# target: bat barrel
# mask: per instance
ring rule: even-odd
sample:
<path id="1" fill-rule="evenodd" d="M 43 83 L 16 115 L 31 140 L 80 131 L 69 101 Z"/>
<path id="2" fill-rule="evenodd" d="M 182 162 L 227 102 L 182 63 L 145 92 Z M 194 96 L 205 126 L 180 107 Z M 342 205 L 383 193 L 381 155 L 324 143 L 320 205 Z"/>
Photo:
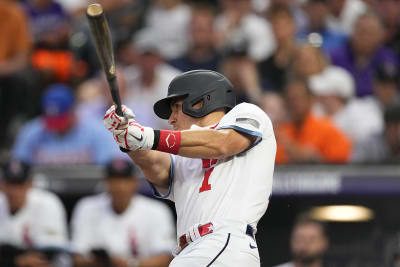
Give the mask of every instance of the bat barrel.
<path id="1" fill-rule="evenodd" d="M 110 33 L 106 18 L 105 17 L 104 10 L 100 4 L 92 4 L 88 6 L 86 13 L 93 38 L 94 38 L 96 50 L 101 62 L 108 80 L 114 79 L 116 75 L 115 71 L 115 62 Z"/>
<path id="2" fill-rule="evenodd" d="M 94 41 L 97 53 L 100 59 L 100 61 L 105 72 L 110 88 L 111 95 L 113 100 L 116 105 L 116 113 L 121 116 L 123 115 L 121 108 L 121 103 L 119 94 L 118 85 L 116 79 L 116 73 L 115 62 L 111 39 L 109 28 L 105 16 L 103 8 L 100 4 L 90 4 L 86 10 L 86 14 Z"/>

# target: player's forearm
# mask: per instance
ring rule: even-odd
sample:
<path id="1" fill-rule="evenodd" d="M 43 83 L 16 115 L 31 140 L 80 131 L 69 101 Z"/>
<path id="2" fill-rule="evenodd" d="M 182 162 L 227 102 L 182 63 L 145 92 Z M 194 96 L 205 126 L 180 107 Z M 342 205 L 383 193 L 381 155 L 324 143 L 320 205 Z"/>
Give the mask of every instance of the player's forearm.
<path id="1" fill-rule="evenodd" d="M 190 130 L 181 132 L 181 140 L 179 152 L 178 154 L 182 156 L 194 158 L 212 158 L 217 159 L 229 157 L 241 152 L 247 148 L 250 144 L 250 140 L 233 130 Z"/>

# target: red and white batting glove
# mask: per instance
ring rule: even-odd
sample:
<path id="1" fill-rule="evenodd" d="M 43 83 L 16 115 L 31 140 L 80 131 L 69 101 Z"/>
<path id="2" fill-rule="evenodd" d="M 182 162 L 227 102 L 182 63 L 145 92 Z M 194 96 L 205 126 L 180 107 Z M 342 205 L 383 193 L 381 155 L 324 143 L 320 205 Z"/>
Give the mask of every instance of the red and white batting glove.
<path id="1" fill-rule="evenodd" d="M 134 120 L 135 116 L 132 111 L 127 106 L 122 106 L 122 109 L 124 116 L 118 116 L 115 112 L 115 108 L 113 105 L 106 113 L 104 117 L 103 122 L 106 128 L 113 133 L 114 138 L 120 147 L 122 151 L 126 152 L 140 150 L 156 150 L 173 154 L 178 154 L 180 146 L 181 136 L 180 131 L 156 130 L 150 127 L 144 127 Z"/>
<path id="2" fill-rule="evenodd" d="M 154 142 L 154 130 L 149 127 L 143 127 L 137 122 L 133 119 L 135 116 L 131 109 L 125 106 L 122 106 L 122 109 L 124 116 L 122 117 L 116 114 L 114 105 L 105 114 L 103 122 L 106 128 L 113 133 L 114 138 L 120 147 L 124 149 L 129 151 L 142 150 L 151 150 Z"/>
<path id="3" fill-rule="evenodd" d="M 121 106 L 124 115 L 125 116 L 121 117 L 116 114 L 116 109 L 115 105 L 112 105 L 106 112 L 106 113 L 103 119 L 104 126 L 110 131 L 113 132 L 113 131 L 118 129 L 119 130 L 126 129 L 128 126 L 129 120 L 135 118 L 135 114 L 133 113 L 131 109 L 130 109 L 124 105 Z"/>

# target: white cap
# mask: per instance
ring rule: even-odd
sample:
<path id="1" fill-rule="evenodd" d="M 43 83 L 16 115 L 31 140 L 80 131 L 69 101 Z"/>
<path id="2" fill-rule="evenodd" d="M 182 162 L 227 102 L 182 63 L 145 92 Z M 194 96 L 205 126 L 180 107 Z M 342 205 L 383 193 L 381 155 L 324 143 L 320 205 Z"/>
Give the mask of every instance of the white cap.
<path id="1" fill-rule="evenodd" d="M 141 30 L 140 30 L 134 35 L 133 40 L 133 45 L 137 51 L 138 50 L 141 53 L 151 52 L 154 53 L 159 53 L 160 49 L 159 45 L 157 42 L 156 37 L 157 35 L 153 33 L 153 31 L 149 29 L 143 29 Z"/>
<path id="2" fill-rule="evenodd" d="M 312 92 L 316 95 L 323 96 L 332 95 L 341 97 L 345 99 L 348 99 L 354 96 L 355 89 L 355 85 L 354 80 L 350 73 L 344 69 L 339 67 L 333 66 L 329 66 L 321 73 L 317 75 L 314 75 L 309 78 L 309 85 Z"/>

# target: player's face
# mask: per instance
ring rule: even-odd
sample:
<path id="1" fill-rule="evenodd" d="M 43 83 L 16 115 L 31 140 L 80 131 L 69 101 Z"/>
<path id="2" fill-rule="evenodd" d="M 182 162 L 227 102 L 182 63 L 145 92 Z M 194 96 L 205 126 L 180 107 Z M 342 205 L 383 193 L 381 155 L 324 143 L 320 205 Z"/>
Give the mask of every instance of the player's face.
<path id="1" fill-rule="evenodd" d="M 121 213 L 129 206 L 132 197 L 137 189 L 137 180 L 135 179 L 123 177 L 114 177 L 106 180 L 106 184 L 107 190 L 111 198 L 113 208 L 116 212 Z"/>
<path id="2" fill-rule="evenodd" d="M 295 259 L 301 262 L 311 262 L 319 258 L 323 255 L 327 248 L 327 241 L 323 233 L 321 226 L 315 223 L 308 223 L 297 226 L 292 235 L 291 241 L 291 245 L 292 253 Z"/>
<path id="3" fill-rule="evenodd" d="M 24 183 L 20 184 L 8 183 L 3 182 L 5 183 L 1 183 L 1 189 L 4 193 L 7 199 L 8 205 L 9 203 L 9 208 L 12 213 L 16 212 L 24 206 L 27 194 L 27 193 L 30 188 L 31 183 L 29 182 Z"/>
<path id="4" fill-rule="evenodd" d="M 182 111 L 182 107 L 183 99 L 177 99 L 171 101 L 171 111 L 172 111 L 169 119 L 168 122 L 173 128 L 173 130 L 185 130 L 190 129 L 191 126 L 197 122 L 198 122 L 198 119 L 187 115 Z M 194 105 L 195 110 L 196 109 L 201 107 L 201 103 Z M 198 105 L 199 107 L 196 106 Z"/>

